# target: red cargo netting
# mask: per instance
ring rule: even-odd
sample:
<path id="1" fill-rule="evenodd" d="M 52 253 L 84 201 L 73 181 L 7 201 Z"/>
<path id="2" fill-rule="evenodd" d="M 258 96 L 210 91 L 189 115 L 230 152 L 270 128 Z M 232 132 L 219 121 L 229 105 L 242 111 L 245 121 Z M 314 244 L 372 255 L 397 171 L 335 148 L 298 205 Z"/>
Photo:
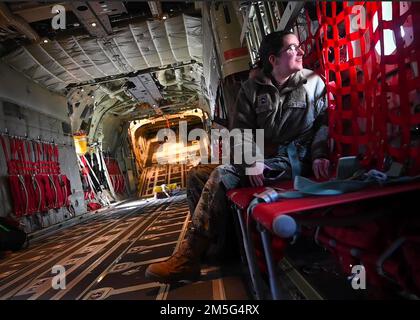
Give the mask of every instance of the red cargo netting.
<path id="1" fill-rule="evenodd" d="M 400 2 L 318 2 L 316 6 L 317 21 L 312 22 L 306 9 L 306 24 L 298 23 L 299 37 L 306 52 L 305 65 L 325 76 L 329 101 L 329 127 L 331 140 L 332 160 L 336 161 L 339 157 L 349 155 L 360 155 L 364 164 L 384 170 L 390 158 L 405 165 L 408 175 L 420 174 L 420 78 L 419 73 L 420 39 L 419 24 L 414 21 L 420 21 L 420 3 Z M 419 222 L 417 216 L 405 215 L 396 219 L 388 214 L 374 220 L 349 227 L 318 227 L 316 234 L 317 241 L 336 255 L 346 273 L 350 274 L 352 265 L 363 264 L 369 275 L 369 283 L 383 289 L 395 285 L 407 291 L 420 294 L 420 280 L 418 276 Z M 378 203 L 372 201 L 372 207 L 354 204 L 331 211 L 328 216 L 365 216 L 369 211 L 395 213 L 400 211 L 408 213 L 413 194 Z M 319 29 L 313 30 L 317 22 Z"/>
<path id="2" fill-rule="evenodd" d="M 419 73 L 420 37 L 419 28 L 412 23 L 420 18 L 420 4 L 409 2 L 345 2 L 318 2 L 316 8 L 318 21 L 311 21 L 307 9 L 305 13 L 306 24 L 298 28 L 302 46 L 307 54 L 305 58 L 305 65 L 325 76 L 329 101 L 329 124 L 332 141 L 332 160 L 336 161 L 339 157 L 347 155 L 362 155 L 364 165 L 372 165 L 384 170 L 384 162 L 389 157 L 406 165 L 409 174 L 420 174 L 420 80 Z"/>

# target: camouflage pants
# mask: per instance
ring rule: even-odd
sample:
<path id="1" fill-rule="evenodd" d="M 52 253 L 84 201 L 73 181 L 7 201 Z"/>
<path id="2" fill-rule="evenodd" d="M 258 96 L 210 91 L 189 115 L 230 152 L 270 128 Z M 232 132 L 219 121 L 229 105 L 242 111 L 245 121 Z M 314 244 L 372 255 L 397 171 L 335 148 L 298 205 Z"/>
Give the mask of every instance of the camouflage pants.
<path id="1" fill-rule="evenodd" d="M 192 215 L 192 227 L 194 231 L 209 238 L 210 240 L 219 242 L 230 231 L 226 229 L 228 218 L 227 214 L 230 214 L 229 206 L 226 195 L 227 191 L 234 188 L 249 186 L 249 181 L 246 175 L 243 167 L 228 165 L 200 165 L 191 169 L 187 177 L 187 194 L 190 211 Z M 291 179 L 291 170 L 288 158 L 284 157 L 277 157 L 270 159 L 266 159 L 264 163 L 278 173 L 279 171 L 286 172 L 282 175 L 282 179 Z"/>

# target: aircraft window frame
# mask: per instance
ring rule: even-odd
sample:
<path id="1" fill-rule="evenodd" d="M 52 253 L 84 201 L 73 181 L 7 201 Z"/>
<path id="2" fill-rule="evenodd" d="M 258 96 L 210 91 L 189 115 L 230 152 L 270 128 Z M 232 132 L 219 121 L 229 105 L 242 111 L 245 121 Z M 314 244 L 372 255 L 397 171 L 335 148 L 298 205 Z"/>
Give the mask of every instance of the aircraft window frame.
<path id="1" fill-rule="evenodd" d="M 257 61 L 258 57 L 258 49 L 257 49 L 255 44 L 252 42 L 252 38 L 250 32 L 251 31 L 247 31 L 245 37 L 246 37 L 247 45 L 248 45 L 249 51 L 251 54 L 251 63 L 253 64 Z"/>
<path id="2" fill-rule="evenodd" d="M 267 4 L 270 15 L 270 20 L 272 23 L 273 27 L 273 31 L 276 31 L 278 27 L 278 22 L 275 15 L 275 11 L 276 3 L 271 1 L 267 2 Z"/>
<path id="3" fill-rule="evenodd" d="M 246 42 L 250 52 L 251 63 L 254 64 L 258 59 L 258 49 L 263 37 L 267 34 L 277 30 L 281 20 L 282 14 L 285 10 L 284 3 L 280 1 L 258 1 L 248 5 L 251 7 L 249 16 L 244 15 L 242 20 L 248 19 L 247 29 L 245 33 Z M 296 23 L 294 23 L 292 29 L 298 32 Z"/>
<path id="4" fill-rule="evenodd" d="M 271 19 L 271 15 L 268 8 L 268 2 L 264 1 L 260 1 L 257 6 L 259 14 L 260 14 L 264 30 L 264 35 L 267 34 L 268 34 L 274 31 L 274 27 L 272 22 Z"/>
<path id="5" fill-rule="evenodd" d="M 283 5 L 284 3 L 280 1 L 273 1 L 272 4 L 273 4 L 272 11 L 273 15 L 272 15 L 274 26 L 275 24 L 275 30 L 278 30 L 281 17 L 284 11 Z"/>
<path id="6" fill-rule="evenodd" d="M 250 29 L 252 37 L 253 35 L 254 44 L 260 44 L 262 39 L 262 35 L 261 35 L 259 27 L 256 22 L 257 17 L 254 15 L 251 19 L 250 24 L 251 28 Z"/>

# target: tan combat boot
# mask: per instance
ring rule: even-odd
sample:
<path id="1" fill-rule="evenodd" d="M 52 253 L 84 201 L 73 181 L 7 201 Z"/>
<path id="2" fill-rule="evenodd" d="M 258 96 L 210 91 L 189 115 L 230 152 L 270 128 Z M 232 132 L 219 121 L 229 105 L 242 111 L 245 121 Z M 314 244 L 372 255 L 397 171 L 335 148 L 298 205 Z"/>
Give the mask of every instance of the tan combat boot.
<path id="1" fill-rule="evenodd" d="M 188 235 L 179 248 L 168 260 L 158 263 L 152 264 L 147 268 L 145 274 L 147 279 L 163 283 L 167 283 L 176 282 L 182 280 L 188 280 L 197 281 L 200 275 L 200 257 L 207 248 L 209 244 L 209 240 L 206 238 L 192 233 Z"/>

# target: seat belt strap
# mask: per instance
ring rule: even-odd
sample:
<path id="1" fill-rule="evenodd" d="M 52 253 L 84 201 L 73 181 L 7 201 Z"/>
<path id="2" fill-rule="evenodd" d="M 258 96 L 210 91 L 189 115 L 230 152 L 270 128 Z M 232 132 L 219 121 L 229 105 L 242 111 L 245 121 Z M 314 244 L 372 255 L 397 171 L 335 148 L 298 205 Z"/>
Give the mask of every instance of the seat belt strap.
<path id="1" fill-rule="evenodd" d="M 291 167 L 292 171 L 292 179 L 295 179 L 296 176 L 300 176 L 301 174 L 301 164 L 298 157 L 297 150 L 296 146 L 294 142 L 292 142 L 288 144 L 287 148 L 287 152 Z"/>

